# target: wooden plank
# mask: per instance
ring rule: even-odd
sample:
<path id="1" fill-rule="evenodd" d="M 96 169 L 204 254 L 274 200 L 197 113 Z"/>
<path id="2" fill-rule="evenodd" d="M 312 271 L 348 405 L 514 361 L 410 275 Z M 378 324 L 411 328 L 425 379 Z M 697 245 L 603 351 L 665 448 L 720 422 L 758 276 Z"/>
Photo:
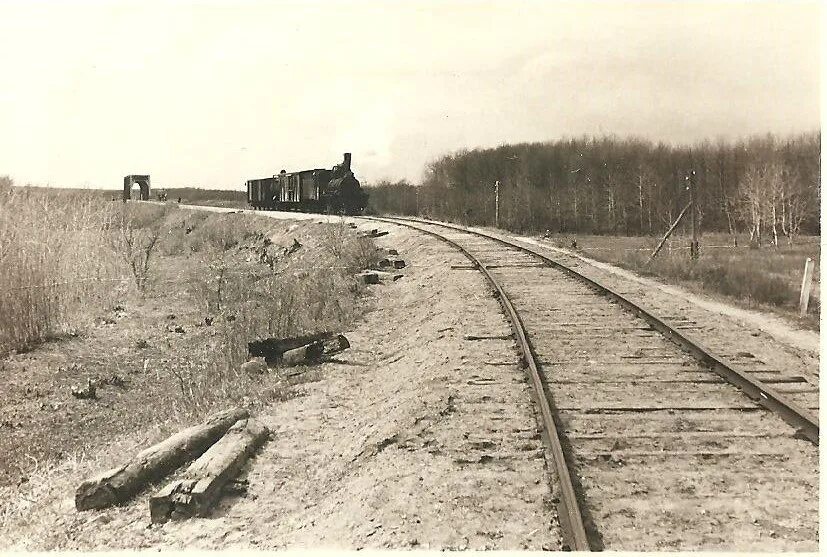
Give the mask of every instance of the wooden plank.
<path id="1" fill-rule="evenodd" d="M 170 519 L 183 518 L 194 516 L 205 516 L 220 497 L 222 490 L 231 479 L 235 477 L 246 461 L 263 443 L 269 434 L 269 429 L 253 419 L 247 418 L 238 421 L 227 431 L 225 435 L 187 469 L 183 478 L 173 481 L 150 498 L 150 515 L 152 523 L 163 523 Z"/>
<path id="2" fill-rule="evenodd" d="M 76 490 L 75 503 L 77 510 L 99 509 L 124 502 L 150 482 L 156 481 L 188 461 L 201 455 L 221 437 L 236 422 L 247 417 L 248 411 L 238 408 L 233 408 L 213 415 L 203 422 L 180 432 L 159 443 L 140 452 L 127 463 L 84 481 Z"/>

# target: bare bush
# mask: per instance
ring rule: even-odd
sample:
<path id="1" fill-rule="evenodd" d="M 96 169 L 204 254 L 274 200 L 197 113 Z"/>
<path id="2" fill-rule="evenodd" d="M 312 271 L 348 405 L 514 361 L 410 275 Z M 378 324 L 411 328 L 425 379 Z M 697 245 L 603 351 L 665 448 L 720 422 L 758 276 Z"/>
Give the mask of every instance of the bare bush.
<path id="1" fill-rule="evenodd" d="M 115 229 L 112 238 L 114 248 L 121 255 L 133 277 L 137 288 L 141 292 L 145 291 L 150 279 L 151 264 L 159 246 L 159 241 L 162 235 L 167 212 L 166 208 L 153 205 L 135 204 L 125 204 L 119 208 L 111 227 Z"/>

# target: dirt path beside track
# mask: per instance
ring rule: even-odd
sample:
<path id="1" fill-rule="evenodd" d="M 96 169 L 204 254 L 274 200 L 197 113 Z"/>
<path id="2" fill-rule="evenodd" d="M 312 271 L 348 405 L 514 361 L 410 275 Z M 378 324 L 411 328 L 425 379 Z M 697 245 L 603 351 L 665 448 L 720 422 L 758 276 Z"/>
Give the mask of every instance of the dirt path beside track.
<path id="1" fill-rule="evenodd" d="M 533 238 L 510 236 L 535 248 L 539 246 L 549 252 L 574 257 L 582 263 L 577 270 L 652 310 L 658 315 L 681 322 L 688 331 L 716 351 L 748 369 L 766 367 L 781 370 L 786 374 L 804 376 L 813 387 L 819 388 L 819 334 L 812 331 L 797 329 L 774 315 L 738 308 L 709 297 L 692 293 L 682 288 L 662 283 L 603 262 L 596 261 L 576 253 Z M 818 407 L 818 394 L 801 401 L 807 406 Z"/>

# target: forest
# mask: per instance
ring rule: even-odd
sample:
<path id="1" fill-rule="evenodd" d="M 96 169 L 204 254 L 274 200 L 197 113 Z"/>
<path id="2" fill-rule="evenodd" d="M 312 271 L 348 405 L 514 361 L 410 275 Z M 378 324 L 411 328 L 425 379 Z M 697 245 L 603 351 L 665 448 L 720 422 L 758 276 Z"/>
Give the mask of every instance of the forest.
<path id="1" fill-rule="evenodd" d="M 525 143 L 461 151 L 444 155 L 428 164 L 421 184 L 382 181 L 370 188 L 370 208 L 379 213 L 413 214 L 474 225 L 495 226 L 519 232 L 535 232 L 643 235 L 662 234 L 688 204 L 690 182 L 694 180 L 701 229 L 729 233 L 735 239 L 739 233 L 747 233 L 752 244 L 792 243 L 799 234 L 819 234 L 820 180 L 820 131 L 785 137 L 766 135 L 734 141 L 707 141 L 688 146 L 667 145 L 637 138 L 585 137 L 538 143 Z M 497 191 L 499 199 L 499 222 L 495 224 Z"/>

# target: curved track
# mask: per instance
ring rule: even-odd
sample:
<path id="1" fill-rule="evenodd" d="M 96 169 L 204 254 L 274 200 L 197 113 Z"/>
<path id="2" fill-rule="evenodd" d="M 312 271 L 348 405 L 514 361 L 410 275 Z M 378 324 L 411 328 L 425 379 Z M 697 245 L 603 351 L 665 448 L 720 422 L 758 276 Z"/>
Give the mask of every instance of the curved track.
<path id="1" fill-rule="evenodd" d="M 555 473 L 554 495 L 567 547 L 577 550 L 764 549 L 817 549 L 818 520 L 818 418 L 790 399 L 786 391 L 795 392 L 797 378 L 782 377 L 772 370 L 746 372 L 712 352 L 686 332 L 545 254 L 494 236 L 443 223 L 410 219 L 373 219 L 413 228 L 453 245 L 471 260 L 472 266 L 455 268 L 455 272 L 479 270 L 486 276 L 512 324 L 535 395 L 547 443 L 547 458 Z"/>

